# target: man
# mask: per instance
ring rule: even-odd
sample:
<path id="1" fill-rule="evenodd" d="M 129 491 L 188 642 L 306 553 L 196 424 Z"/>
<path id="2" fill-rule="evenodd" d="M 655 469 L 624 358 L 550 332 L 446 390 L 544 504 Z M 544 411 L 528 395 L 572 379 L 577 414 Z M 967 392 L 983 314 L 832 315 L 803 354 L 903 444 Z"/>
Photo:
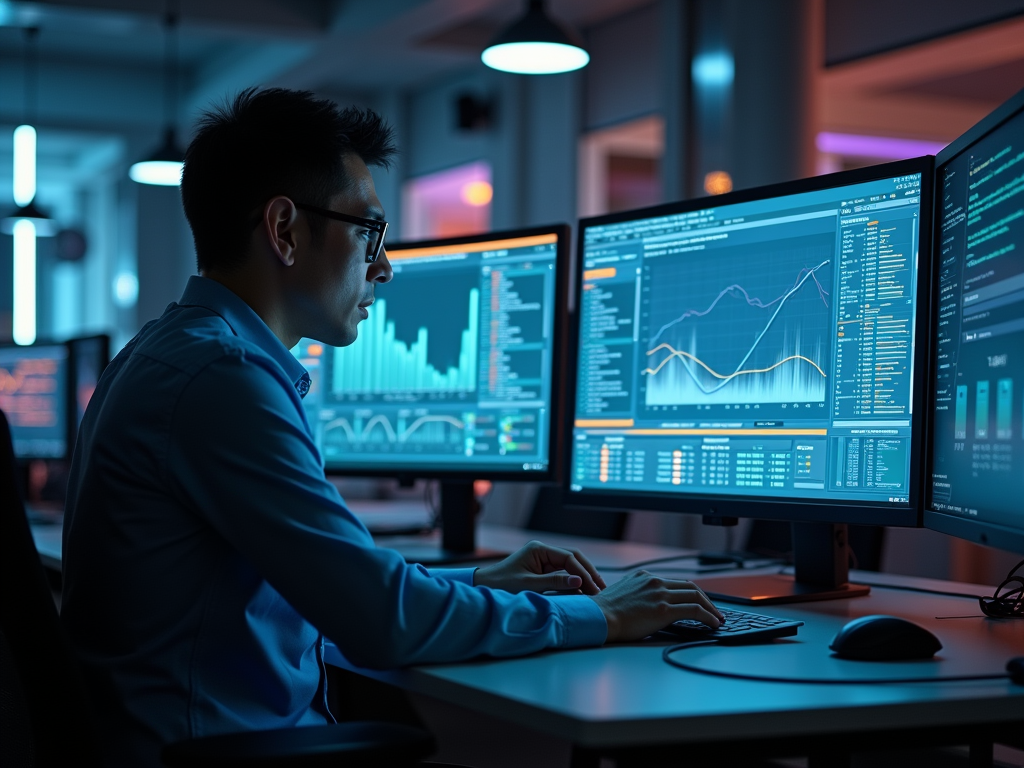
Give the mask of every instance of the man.
<path id="1" fill-rule="evenodd" d="M 181 299 L 130 341 L 104 373 L 83 422 L 72 466 L 65 522 L 63 620 L 83 666 L 97 709 L 106 761 L 112 764 L 157 764 L 160 745 L 189 736 L 330 722 L 323 659 L 324 635 L 356 664 L 377 667 L 511 655 L 640 638 L 679 618 L 696 618 L 717 627 L 720 614 L 694 585 L 639 574 L 608 587 L 582 554 L 534 543 L 500 563 L 482 568 L 431 572 L 377 546 L 326 478 L 301 405 L 310 377 L 288 350 L 305 336 L 339 347 L 352 343 L 373 299 L 375 285 L 393 277 L 382 240 L 386 226 L 367 165 L 386 165 L 393 151 L 391 130 L 372 111 L 345 110 L 301 92 L 252 89 L 202 118 L 186 157 L 180 193 L 194 237 L 200 276 L 190 278 Z M 553 598 L 538 593 L 554 590 L 576 593 Z"/>

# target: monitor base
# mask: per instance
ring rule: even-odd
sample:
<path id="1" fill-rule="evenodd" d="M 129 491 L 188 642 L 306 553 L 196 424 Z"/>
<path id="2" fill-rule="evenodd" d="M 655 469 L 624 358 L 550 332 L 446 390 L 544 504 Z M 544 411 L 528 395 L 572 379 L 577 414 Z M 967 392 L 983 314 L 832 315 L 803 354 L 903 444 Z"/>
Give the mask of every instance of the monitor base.
<path id="1" fill-rule="evenodd" d="M 711 599 L 748 605 L 765 605 L 838 599 L 864 596 L 870 592 L 870 587 L 866 585 L 846 583 L 833 587 L 802 583 L 787 575 L 771 574 L 762 576 L 754 575 L 737 577 L 713 578 L 699 578 L 696 582 Z"/>
<path id="2" fill-rule="evenodd" d="M 426 566 L 435 565 L 451 565 L 478 561 L 500 559 L 507 557 L 509 553 L 483 548 L 477 548 L 466 551 L 457 551 L 443 548 L 435 544 L 416 544 L 412 545 L 401 545 L 393 547 L 410 563 L 418 563 Z"/>

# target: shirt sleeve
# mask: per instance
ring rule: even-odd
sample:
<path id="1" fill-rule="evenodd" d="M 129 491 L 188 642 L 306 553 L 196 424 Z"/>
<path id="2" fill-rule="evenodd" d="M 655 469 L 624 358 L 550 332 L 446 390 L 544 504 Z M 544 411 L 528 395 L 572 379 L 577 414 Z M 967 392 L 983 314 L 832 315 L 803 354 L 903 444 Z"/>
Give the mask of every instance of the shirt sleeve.
<path id="1" fill-rule="evenodd" d="M 407 564 L 399 553 L 376 546 L 364 525 L 346 508 L 336 488 L 324 477 L 321 458 L 310 436 L 299 397 L 275 363 L 234 350 L 202 370 L 184 390 L 172 420 L 165 479 L 172 493 L 215 528 L 296 610 L 334 642 L 348 659 L 361 666 L 385 668 L 417 663 L 457 661 L 483 655 L 499 657 L 526 654 L 546 648 L 601 644 L 608 630 L 600 608 L 587 596 L 551 598 L 534 593 L 512 593 L 472 585 L 472 569 L 457 569 L 448 576 Z"/>

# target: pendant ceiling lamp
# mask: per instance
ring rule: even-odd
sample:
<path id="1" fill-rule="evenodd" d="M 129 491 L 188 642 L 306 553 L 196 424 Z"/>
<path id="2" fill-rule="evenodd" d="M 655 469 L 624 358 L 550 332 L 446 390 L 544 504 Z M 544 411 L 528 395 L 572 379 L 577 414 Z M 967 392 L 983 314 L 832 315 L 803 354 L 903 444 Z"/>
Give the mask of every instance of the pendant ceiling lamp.
<path id="1" fill-rule="evenodd" d="M 480 56 L 484 64 L 496 70 L 520 74 L 556 74 L 580 69 L 588 64 L 589 56 L 578 36 L 570 30 L 558 24 L 545 13 L 543 0 L 529 0 L 526 14 L 495 37 Z"/>
<path id="2" fill-rule="evenodd" d="M 138 183 L 167 186 L 178 186 L 180 183 L 184 154 L 177 143 L 175 125 L 177 113 L 177 39 L 178 15 L 170 3 L 165 18 L 164 92 L 165 104 L 165 128 L 163 141 L 159 147 L 143 159 L 133 164 L 129 170 L 129 177 Z"/>
<path id="3" fill-rule="evenodd" d="M 0 232 L 13 235 L 16 223 L 23 220 L 30 221 L 34 226 L 36 236 L 48 237 L 56 233 L 55 221 L 35 202 L 37 186 L 36 176 L 37 134 L 34 125 L 36 121 L 37 61 L 37 45 L 39 29 L 35 27 L 25 28 L 24 102 L 25 106 L 25 123 L 15 129 L 13 137 L 13 185 L 15 208 L 0 220 Z"/>
<path id="4" fill-rule="evenodd" d="M 30 345 L 36 341 L 36 296 L 37 292 L 36 269 L 36 237 L 53 235 L 56 231 L 55 222 L 36 204 L 36 130 L 33 124 L 36 120 L 37 50 L 38 27 L 25 28 L 25 101 L 26 123 L 16 128 L 14 134 L 14 167 L 13 180 L 15 209 L 0 221 L 0 231 L 13 235 L 13 257 L 12 338 L 18 345 Z"/>

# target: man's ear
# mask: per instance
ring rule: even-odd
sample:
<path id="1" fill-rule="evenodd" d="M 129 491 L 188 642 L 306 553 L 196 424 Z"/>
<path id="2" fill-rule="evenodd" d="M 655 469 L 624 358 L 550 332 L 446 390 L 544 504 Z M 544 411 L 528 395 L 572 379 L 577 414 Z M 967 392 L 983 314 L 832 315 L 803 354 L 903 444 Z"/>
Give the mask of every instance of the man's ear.
<path id="1" fill-rule="evenodd" d="M 294 203 L 290 198 L 283 196 L 278 196 L 271 199 L 264 205 L 262 223 L 262 229 L 272 252 L 284 266 L 290 266 L 294 264 L 298 240 L 297 234 L 298 212 Z"/>

